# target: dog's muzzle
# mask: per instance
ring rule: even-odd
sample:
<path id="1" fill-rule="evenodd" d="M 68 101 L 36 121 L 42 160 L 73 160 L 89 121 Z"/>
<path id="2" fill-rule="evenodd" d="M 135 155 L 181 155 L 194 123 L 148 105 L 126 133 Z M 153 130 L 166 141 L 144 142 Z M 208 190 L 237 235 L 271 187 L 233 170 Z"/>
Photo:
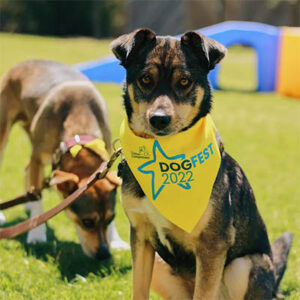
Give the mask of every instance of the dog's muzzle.
<path id="1" fill-rule="evenodd" d="M 107 246 L 105 245 L 101 245 L 97 252 L 96 257 L 97 259 L 101 260 L 105 260 L 110 258 L 111 256 L 111 255 Z"/>
<path id="2" fill-rule="evenodd" d="M 171 117 L 168 115 L 161 114 L 159 113 L 160 114 L 155 114 L 150 117 L 150 123 L 153 128 L 157 130 L 161 130 L 165 129 L 169 125 L 171 121 Z"/>

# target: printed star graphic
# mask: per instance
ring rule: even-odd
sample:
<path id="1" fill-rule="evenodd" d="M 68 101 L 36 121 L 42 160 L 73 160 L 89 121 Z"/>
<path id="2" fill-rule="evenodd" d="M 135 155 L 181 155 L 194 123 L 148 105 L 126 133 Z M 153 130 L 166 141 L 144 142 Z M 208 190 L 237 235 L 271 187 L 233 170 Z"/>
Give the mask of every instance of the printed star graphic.
<path id="1" fill-rule="evenodd" d="M 152 183 L 152 194 L 153 200 L 155 200 L 164 188 L 166 185 L 165 181 L 162 177 L 162 176 L 155 175 L 161 173 L 159 165 L 160 157 L 164 157 L 164 159 L 173 160 L 177 160 L 179 159 L 184 160 L 185 158 L 185 154 L 181 154 L 174 156 L 170 157 L 165 154 L 157 140 L 155 140 L 153 146 L 153 160 L 152 160 L 141 165 L 138 169 L 141 173 L 147 174 L 151 174 L 152 176 L 151 185 Z M 190 185 L 191 184 L 187 183 L 185 185 L 181 183 L 177 183 L 177 185 L 185 189 L 190 189 Z M 154 187 L 158 187 L 157 189 Z"/>

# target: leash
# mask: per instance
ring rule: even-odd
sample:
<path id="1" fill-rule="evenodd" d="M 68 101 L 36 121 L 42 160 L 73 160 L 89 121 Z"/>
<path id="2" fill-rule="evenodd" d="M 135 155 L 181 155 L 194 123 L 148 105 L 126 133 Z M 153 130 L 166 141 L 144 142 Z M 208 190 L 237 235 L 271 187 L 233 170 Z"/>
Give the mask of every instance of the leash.
<path id="1" fill-rule="evenodd" d="M 0 210 L 5 210 L 12 207 L 29 202 L 32 202 L 37 201 L 41 199 L 41 191 L 52 186 L 50 184 L 51 177 L 48 177 L 44 179 L 44 181 L 41 190 L 40 190 L 38 191 L 29 191 L 11 200 L 1 203 L 0 204 Z"/>
<path id="2" fill-rule="evenodd" d="M 41 197 L 40 193 L 31 192 L 27 192 L 13 199 L 0 204 L 0 210 L 4 210 L 17 205 L 25 203 L 34 201 L 38 201 Z"/>
<path id="3" fill-rule="evenodd" d="M 107 162 L 102 162 L 98 169 L 90 176 L 86 184 L 78 189 L 66 198 L 59 204 L 53 208 L 37 216 L 31 218 L 16 225 L 4 228 L 0 228 L 0 239 L 9 238 L 15 237 L 28 231 L 34 228 L 47 221 L 59 213 L 71 204 L 91 186 L 98 180 L 103 179 L 111 168 L 116 159 L 120 156 L 122 152 L 122 147 L 116 149 Z M 32 196 L 32 195 L 36 196 L 36 194 L 30 193 L 27 193 L 15 199 L 4 203 L 1 205 L 6 208 L 11 207 L 15 205 L 31 201 L 27 196 L 30 194 L 33 200 L 39 200 Z M 23 199 L 26 195 L 29 200 Z"/>

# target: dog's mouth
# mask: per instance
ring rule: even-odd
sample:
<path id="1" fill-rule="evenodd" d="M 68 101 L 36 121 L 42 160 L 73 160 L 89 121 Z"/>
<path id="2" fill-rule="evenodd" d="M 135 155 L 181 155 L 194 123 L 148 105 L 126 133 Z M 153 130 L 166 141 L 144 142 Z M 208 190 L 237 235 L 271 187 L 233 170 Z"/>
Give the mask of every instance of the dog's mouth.
<path id="1" fill-rule="evenodd" d="M 152 139 L 158 137 L 166 137 L 174 134 L 173 132 L 166 130 L 147 130 L 147 132 L 143 131 L 144 132 L 140 131 L 133 130 L 134 134 L 139 137 L 147 139 Z"/>
<path id="2" fill-rule="evenodd" d="M 139 137 L 147 139 L 151 139 L 152 137 L 152 140 L 155 136 L 152 134 L 151 134 L 144 132 L 137 131 L 133 130 L 134 134 Z"/>
<path id="3" fill-rule="evenodd" d="M 146 132 L 142 133 L 143 134 L 139 136 L 145 135 L 143 136 L 147 138 L 165 137 L 170 136 L 176 134 L 176 130 L 175 130 L 170 126 L 163 129 L 159 129 L 153 128 L 149 123 L 148 128 L 147 130 L 146 128 Z"/>
<path id="4" fill-rule="evenodd" d="M 147 139 L 152 139 L 158 137 L 164 137 L 172 135 L 176 133 L 170 128 L 161 129 L 157 129 L 153 128 L 150 124 L 147 124 L 142 130 L 136 129 L 131 127 L 131 129 L 134 133 L 136 136 Z"/>
<path id="5" fill-rule="evenodd" d="M 169 130 L 159 130 L 157 131 L 153 130 L 153 135 L 159 137 L 164 137 L 168 136 L 172 134 Z"/>

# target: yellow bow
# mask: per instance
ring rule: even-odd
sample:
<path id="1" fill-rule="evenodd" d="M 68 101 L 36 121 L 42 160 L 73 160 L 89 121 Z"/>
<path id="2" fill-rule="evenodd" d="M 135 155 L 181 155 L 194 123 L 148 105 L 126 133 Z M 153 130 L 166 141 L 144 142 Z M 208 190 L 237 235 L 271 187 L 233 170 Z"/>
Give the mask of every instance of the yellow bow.
<path id="1" fill-rule="evenodd" d="M 105 147 L 105 143 L 103 140 L 99 139 L 96 139 L 84 145 L 77 144 L 73 146 L 69 149 L 70 152 L 73 157 L 76 157 L 83 147 L 91 149 L 93 151 L 98 154 L 106 160 L 110 157 L 109 156 Z"/>

